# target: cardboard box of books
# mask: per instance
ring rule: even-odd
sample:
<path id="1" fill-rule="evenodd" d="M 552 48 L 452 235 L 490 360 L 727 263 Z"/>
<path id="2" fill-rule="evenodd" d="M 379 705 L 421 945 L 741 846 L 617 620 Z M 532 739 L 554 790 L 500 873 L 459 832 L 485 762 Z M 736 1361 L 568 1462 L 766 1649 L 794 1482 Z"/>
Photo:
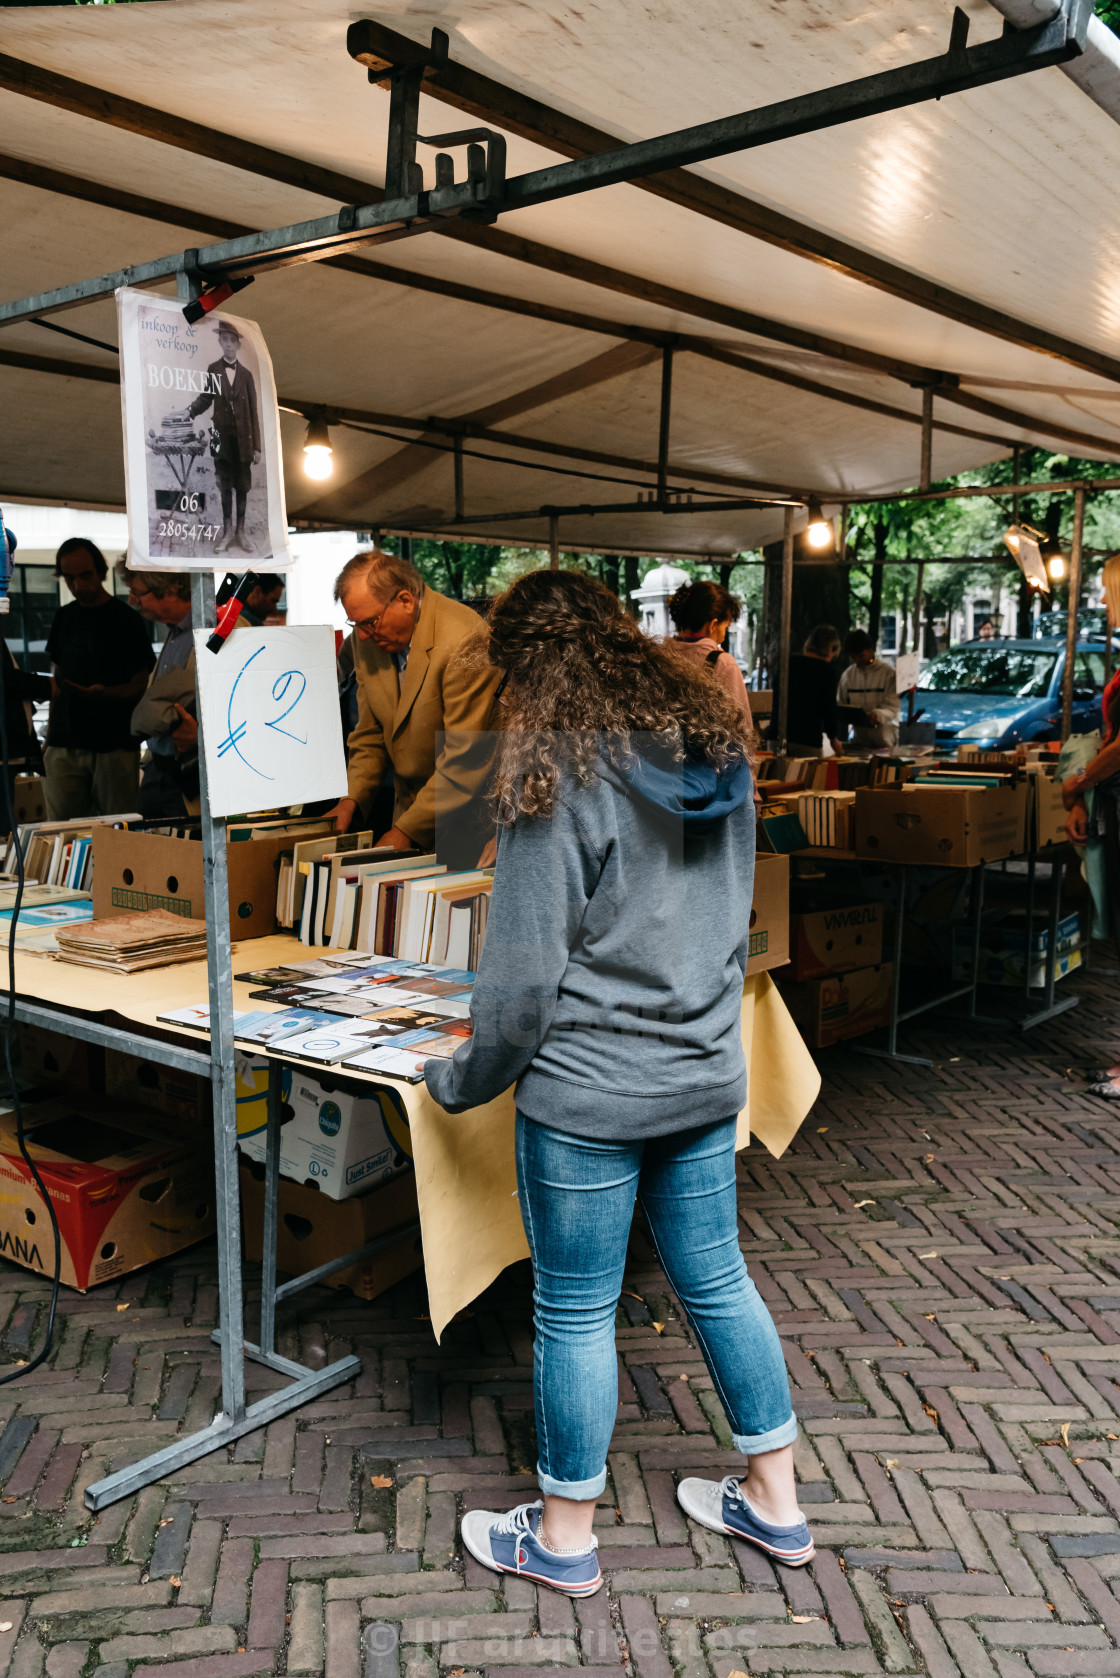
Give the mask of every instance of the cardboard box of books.
<path id="1" fill-rule="evenodd" d="M 99 1087 L 100 1059 L 103 1051 L 95 1046 L 47 1028 L 16 1022 L 15 1033 L 20 1072 L 25 1085 L 43 1084 L 70 1087 L 87 1092 L 92 1088 Z"/>
<path id="2" fill-rule="evenodd" d="M 792 978 L 798 981 L 814 979 L 833 972 L 843 972 L 878 965 L 882 959 L 883 905 L 878 902 L 856 902 L 839 895 L 819 894 L 795 903 L 790 924 L 790 957 Z"/>
<path id="3" fill-rule="evenodd" d="M 277 1269 L 297 1277 L 418 1220 L 415 1176 L 410 1172 L 370 1192 L 339 1203 L 323 1195 L 318 1189 L 281 1178 L 278 1198 Z M 369 1301 L 423 1266 L 423 1250 L 419 1231 L 402 1234 L 376 1253 L 323 1278 L 323 1285 L 348 1290 Z M 264 1167 L 258 1163 L 242 1160 L 240 1176 L 246 1258 L 259 1261 L 262 1254 L 264 1185 Z"/>
<path id="4" fill-rule="evenodd" d="M 211 1086 L 207 1078 L 135 1056 L 123 1051 L 107 1048 L 105 1052 L 105 1088 L 106 1096 L 176 1120 L 186 1125 L 208 1129 L 212 1122 Z"/>
<path id="5" fill-rule="evenodd" d="M 1028 781 L 1031 791 L 1034 842 L 1039 848 L 1067 842 L 1066 823 L 1068 814 L 1062 801 L 1062 782 L 1055 776 L 1048 775 L 1040 766 L 1028 773 Z"/>
<path id="6" fill-rule="evenodd" d="M 873 859 L 948 867 L 970 867 L 1016 854 L 1022 847 L 1025 795 L 1021 788 L 948 786 L 916 783 L 858 790 L 856 796 L 856 853 Z"/>
<path id="7" fill-rule="evenodd" d="M 193 1140 L 169 1140 L 165 1121 L 83 1097 L 80 1106 L 61 1098 L 24 1108 L 29 1148 L 49 1192 L 61 1230 L 62 1283 L 81 1292 L 174 1253 L 212 1234 L 215 1226 L 212 1158 Z M 17 1143 L 15 1114 L 0 1111 L 0 1255 L 46 1277 L 53 1273 L 53 1240 L 49 1217 Z"/>
<path id="8" fill-rule="evenodd" d="M 16 775 L 14 780 L 13 803 L 13 814 L 16 825 L 21 826 L 28 823 L 38 823 L 46 820 L 46 807 L 43 777 L 33 775 Z"/>
<path id="9" fill-rule="evenodd" d="M 782 996 L 806 1043 L 813 1047 L 825 1047 L 839 1041 L 863 1035 L 888 1024 L 892 965 L 886 963 L 841 974 L 827 974 L 819 979 L 782 985 Z"/>
<path id="10" fill-rule="evenodd" d="M 160 909 L 192 918 L 205 919 L 201 840 L 171 837 L 166 834 L 101 827 L 93 831 L 93 918 L 107 918 L 129 911 Z M 293 846 L 290 832 L 276 836 L 227 843 L 231 932 L 238 941 L 270 935 L 276 931 L 277 878 L 280 854 Z"/>
<path id="11" fill-rule="evenodd" d="M 1036 916 L 1028 945 L 1025 916 L 1013 915 L 983 928 L 980 958 L 980 983 L 1022 987 L 1029 960 L 1031 987 L 1040 987 L 1046 983 L 1046 961 L 1049 944 L 1049 927 Z M 1061 977 L 1080 965 L 1081 951 L 1073 948 L 1080 940 L 1080 916 L 1076 909 L 1063 917 L 1057 926 L 1056 948 L 1058 953 L 1057 976 Z M 955 925 L 952 929 L 952 970 L 954 979 L 967 980 L 972 976 L 973 932 L 970 926 Z"/>
<path id="12" fill-rule="evenodd" d="M 310 1077 L 297 1067 L 292 1069 L 284 1104 L 281 1134 L 280 1169 L 282 1176 L 316 1187 L 322 1194 L 337 1202 L 364 1193 L 413 1168 L 408 1120 L 400 1097 L 392 1088 Z M 239 1125 L 238 1146 L 249 1159 L 264 1162 L 266 1134 L 264 1127 L 243 1133 Z"/>
<path id="13" fill-rule="evenodd" d="M 746 971 L 748 975 L 782 966 L 789 960 L 789 855 L 760 853 L 756 856 L 753 898 L 750 917 L 749 952 Z"/>

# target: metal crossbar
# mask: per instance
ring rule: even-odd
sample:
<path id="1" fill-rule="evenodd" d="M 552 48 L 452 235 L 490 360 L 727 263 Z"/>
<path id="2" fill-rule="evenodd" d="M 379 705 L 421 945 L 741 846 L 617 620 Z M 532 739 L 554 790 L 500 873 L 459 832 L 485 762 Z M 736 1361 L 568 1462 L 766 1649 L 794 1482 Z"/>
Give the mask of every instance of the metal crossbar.
<path id="1" fill-rule="evenodd" d="M 415 158 L 417 111 L 425 48 L 414 49 L 422 63 L 388 71 L 380 60 L 370 77 L 393 84 L 386 175 L 388 197 L 378 204 L 345 207 L 335 214 L 194 249 L 0 306 L 0 325 L 48 315 L 112 294 L 121 286 L 146 287 L 187 274 L 211 280 L 321 260 L 390 235 L 395 238 L 421 233 L 449 217 L 491 221 L 501 214 L 751 149 L 996 82 L 1070 60 L 1083 52 L 1092 8 L 1088 0 L 1065 0 L 1051 20 L 973 47 L 963 46 L 958 17 L 947 53 L 739 114 L 506 179 L 499 167 L 469 168 L 466 180 L 448 185 L 446 166 L 437 171 L 437 187 L 423 191 Z M 361 21 L 347 33 L 351 55 L 365 62 Z"/>

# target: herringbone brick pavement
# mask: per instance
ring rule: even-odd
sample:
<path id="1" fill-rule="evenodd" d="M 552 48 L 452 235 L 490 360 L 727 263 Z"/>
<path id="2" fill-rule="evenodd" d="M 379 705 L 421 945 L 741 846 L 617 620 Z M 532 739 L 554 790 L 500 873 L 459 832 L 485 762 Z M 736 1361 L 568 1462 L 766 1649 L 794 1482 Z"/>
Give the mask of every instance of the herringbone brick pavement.
<path id="1" fill-rule="evenodd" d="M 781 1328 L 803 1431 L 796 1453 L 802 1490 L 820 1550 L 814 1565 L 797 1573 L 685 1521 L 673 1498 L 678 1475 L 734 1471 L 726 1421 L 677 1304 L 639 1236 L 619 1316 L 621 1404 L 597 1527 L 609 1590 L 578 1604 L 463 1561 L 455 1523 L 463 1508 L 510 1506 L 534 1495 L 527 1269 L 510 1272 L 434 1346 L 418 1278 L 370 1305 L 320 1288 L 286 1319 L 279 1348 L 316 1365 L 354 1349 L 365 1365 L 357 1382 L 93 1519 L 81 1502 L 85 1484 L 212 1418 L 217 1390 L 214 1251 L 205 1247 L 83 1299 L 67 1294 L 51 1366 L 0 1392 L 0 1678 L 144 1678 L 327 1673 L 332 1678 L 526 1678 L 577 1666 L 596 1678 L 730 1678 L 730 1674 L 927 1674 L 929 1678 L 1075 1678 L 1120 1673 L 1120 1113 L 1092 1099 L 1066 1070 L 1120 1054 L 1120 979 L 1103 949 L 1092 974 L 1075 977 L 1081 1008 L 1027 1038 L 932 1017 L 909 1041 L 939 1062 L 932 1072 L 832 1051 L 822 1056 L 825 1092 L 792 1152 L 779 1163 L 754 1146 L 740 1160 L 743 1250 Z M 23 1270 L 0 1269 L 4 1347 L 17 1357 L 35 1342 L 46 1289 Z M 272 1378 L 250 1365 L 251 1397 Z"/>

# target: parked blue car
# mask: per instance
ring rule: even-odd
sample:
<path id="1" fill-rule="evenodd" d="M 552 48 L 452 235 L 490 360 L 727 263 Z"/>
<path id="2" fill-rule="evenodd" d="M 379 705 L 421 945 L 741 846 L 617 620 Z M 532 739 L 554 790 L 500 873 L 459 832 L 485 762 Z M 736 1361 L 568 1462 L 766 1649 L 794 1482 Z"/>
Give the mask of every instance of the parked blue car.
<path id="1" fill-rule="evenodd" d="M 1057 738 L 1060 731 L 1065 640 L 1056 636 L 1032 639 L 978 640 L 962 644 L 932 659 L 918 679 L 914 711 L 935 724 L 938 747 L 977 744 L 996 750 Z M 1081 640 L 1076 653 L 1073 717 L 1073 732 L 1089 732 L 1101 725 L 1100 698 L 1105 678 L 1105 646 L 1102 638 Z"/>

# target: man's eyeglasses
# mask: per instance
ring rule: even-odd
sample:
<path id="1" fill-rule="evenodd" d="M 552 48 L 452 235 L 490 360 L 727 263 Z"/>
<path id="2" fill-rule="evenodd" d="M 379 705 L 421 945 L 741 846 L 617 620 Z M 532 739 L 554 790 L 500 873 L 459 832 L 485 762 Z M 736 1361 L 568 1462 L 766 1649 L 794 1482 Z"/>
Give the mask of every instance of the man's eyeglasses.
<path id="1" fill-rule="evenodd" d="M 347 627 L 352 630 L 363 631 L 372 635 L 375 631 L 388 606 L 389 602 L 372 618 L 361 620 L 353 620 L 347 617 L 345 621 Z"/>
<path id="2" fill-rule="evenodd" d="M 511 673 L 508 669 L 503 674 L 494 694 L 494 703 L 500 702 L 503 694 L 509 682 Z"/>

